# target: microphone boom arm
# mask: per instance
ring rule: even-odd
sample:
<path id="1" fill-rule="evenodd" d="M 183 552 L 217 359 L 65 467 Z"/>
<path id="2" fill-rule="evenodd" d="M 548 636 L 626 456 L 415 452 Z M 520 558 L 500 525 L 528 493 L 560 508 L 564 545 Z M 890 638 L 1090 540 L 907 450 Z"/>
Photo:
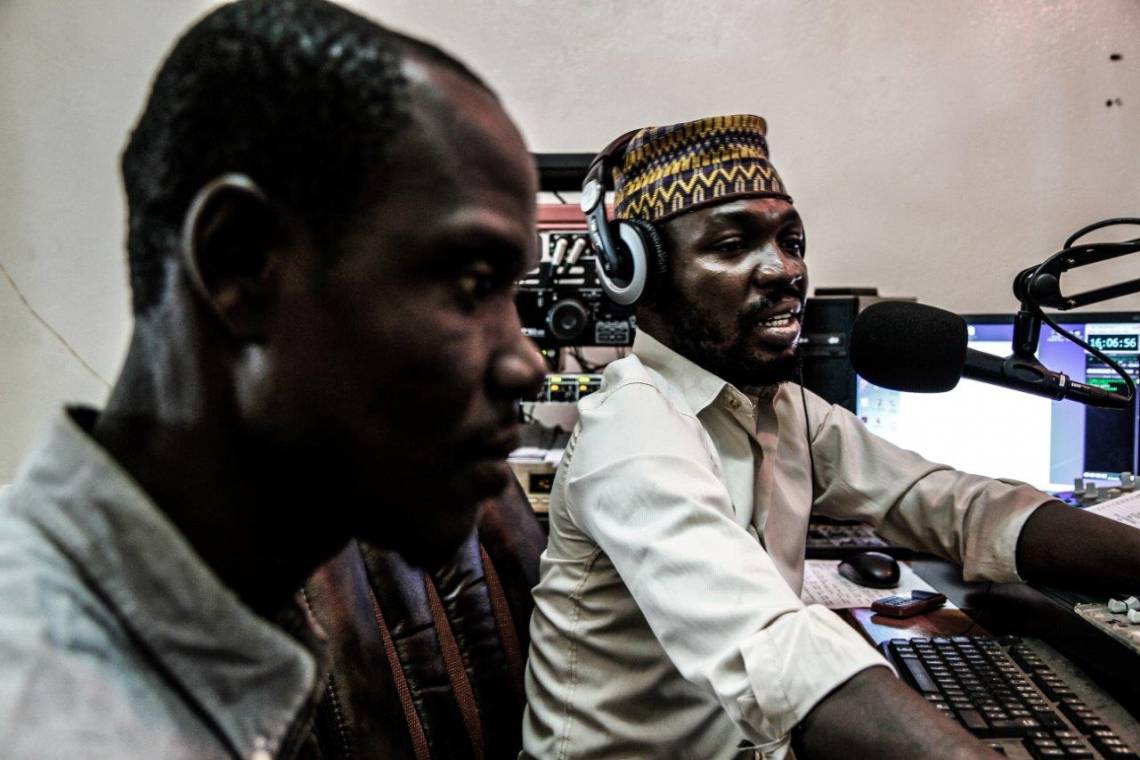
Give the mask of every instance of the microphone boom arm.
<path id="1" fill-rule="evenodd" d="M 1135 293 L 1140 291 L 1140 278 L 1067 296 L 1062 293 L 1060 287 L 1062 274 L 1068 271 L 1140 251 L 1140 239 L 1121 243 L 1094 244 L 1065 249 L 1052 257 L 1043 264 L 1022 270 L 1014 279 L 1014 294 L 1024 305 L 1027 301 L 1036 305 L 1064 311 Z"/>
<path id="2" fill-rule="evenodd" d="M 1140 292 L 1140 278 L 1087 291 L 1067 297 L 1065 307 L 1058 307 L 1061 311 L 1089 305 L 1135 293 Z"/>
<path id="3" fill-rule="evenodd" d="M 1041 326 L 1041 306 L 1065 311 L 1140 292 L 1140 278 L 1065 296 L 1061 290 L 1061 276 L 1065 272 L 1140 251 L 1140 239 L 1117 243 L 1091 244 L 1063 249 L 1042 264 L 1022 270 L 1014 279 L 1013 290 L 1021 305 L 1014 323 L 1013 349 L 1014 355 L 1024 361 L 1035 361 Z"/>

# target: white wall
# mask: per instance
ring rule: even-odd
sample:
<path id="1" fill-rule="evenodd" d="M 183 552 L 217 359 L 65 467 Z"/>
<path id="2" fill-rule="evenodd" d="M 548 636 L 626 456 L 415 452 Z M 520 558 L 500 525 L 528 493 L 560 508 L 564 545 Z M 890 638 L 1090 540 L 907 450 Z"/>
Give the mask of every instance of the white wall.
<path id="1" fill-rule="evenodd" d="M 351 5 L 406 31 L 433 40 L 467 60 L 498 89 L 535 151 L 590 152 L 628 128 L 725 112 L 751 111 L 768 117 L 773 158 L 807 220 L 814 285 L 871 285 L 960 311 L 1007 311 L 1014 307 L 1008 289 L 1013 273 L 1055 251 L 1070 230 L 1111 215 L 1140 215 L 1140 0 L 1003 0 L 999 1 L 829 0 L 354 0 Z M 178 31 L 213 2 L 201 0 L 0 0 L 0 261 L 27 303 L 0 270 L 0 483 L 8 479 L 34 434 L 62 400 L 101 402 L 121 360 L 129 329 L 118 155 L 155 67 Z M 1140 262 L 1105 268 L 1100 277 L 1138 276 Z M 1140 309 L 1134 297 L 1101 308 Z M 70 353 L 53 330 L 93 369 Z"/>

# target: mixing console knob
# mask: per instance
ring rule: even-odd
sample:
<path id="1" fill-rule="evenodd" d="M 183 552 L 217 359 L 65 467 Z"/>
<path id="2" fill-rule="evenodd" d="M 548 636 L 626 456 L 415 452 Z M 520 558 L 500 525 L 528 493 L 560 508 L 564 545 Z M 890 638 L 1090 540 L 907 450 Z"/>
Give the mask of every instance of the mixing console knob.
<path id="1" fill-rule="evenodd" d="M 552 335 L 565 342 L 571 342 L 577 339 L 583 332 L 588 321 L 588 312 L 582 303 L 574 299 L 567 299 L 558 302 L 551 309 L 547 318 L 547 323 Z"/>

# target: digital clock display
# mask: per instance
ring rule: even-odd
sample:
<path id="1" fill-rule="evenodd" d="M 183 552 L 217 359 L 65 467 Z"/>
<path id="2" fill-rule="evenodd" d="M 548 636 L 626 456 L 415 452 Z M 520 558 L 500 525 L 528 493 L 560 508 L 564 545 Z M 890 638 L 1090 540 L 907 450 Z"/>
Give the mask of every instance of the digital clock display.
<path id="1" fill-rule="evenodd" d="M 1090 334 L 1087 339 L 1090 345 L 1102 351 L 1133 352 L 1140 352 L 1140 334 Z"/>

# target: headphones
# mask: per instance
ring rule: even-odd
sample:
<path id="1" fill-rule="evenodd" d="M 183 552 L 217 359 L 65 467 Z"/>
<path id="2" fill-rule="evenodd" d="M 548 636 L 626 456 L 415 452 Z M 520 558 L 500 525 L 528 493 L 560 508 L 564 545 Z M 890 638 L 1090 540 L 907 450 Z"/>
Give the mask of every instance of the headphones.
<path id="1" fill-rule="evenodd" d="M 614 140 L 595 157 L 588 168 L 582 186 L 581 209 L 587 220 L 589 236 L 594 249 L 597 275 L 603 291 L 615 303 L 625 306 L 650 303 L 668 275 L 669 263 L 660 234 L 651 222 L 638 219 L 610 221 L 606 215 L 605 192 L 612 189 L 614 156 L 620 154 L 639 130 L 632 130 Z"/>

